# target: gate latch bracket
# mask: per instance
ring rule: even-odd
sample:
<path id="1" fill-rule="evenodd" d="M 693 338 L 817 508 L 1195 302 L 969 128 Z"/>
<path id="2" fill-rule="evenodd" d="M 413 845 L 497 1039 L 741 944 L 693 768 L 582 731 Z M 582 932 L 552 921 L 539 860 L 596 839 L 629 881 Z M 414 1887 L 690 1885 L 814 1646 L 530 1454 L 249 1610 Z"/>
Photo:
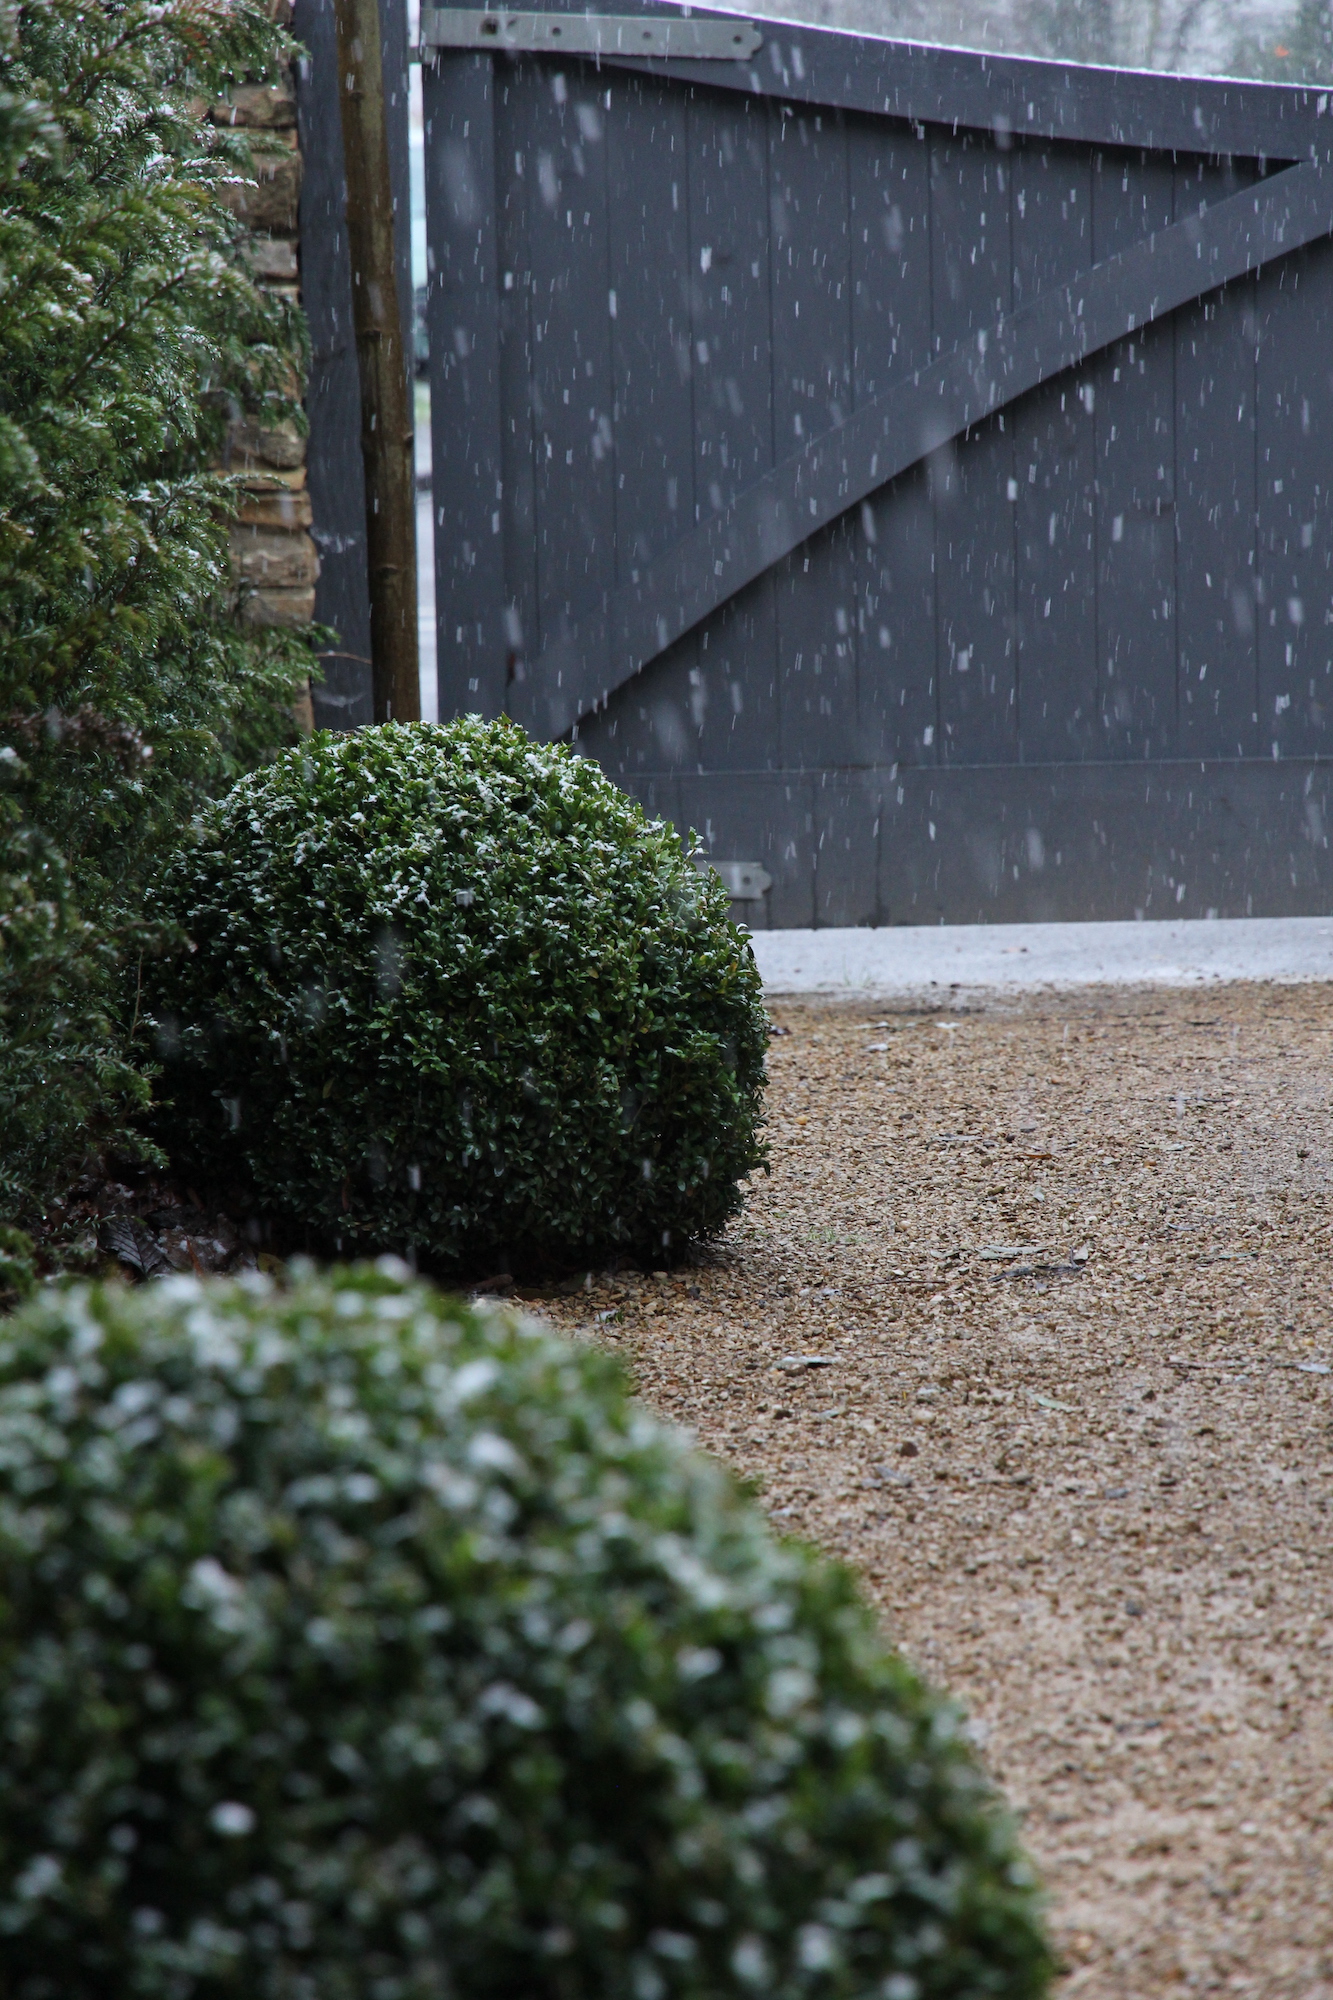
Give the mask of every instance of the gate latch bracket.
<path id="1" fill-rule="evenodd" d="M 766 893 L 773 886 L 773 878 L 758 861 L 716 861 L 699 854 L 695 859 L 695 865 L 702 874 L 713 873 L 720 878 L 731 902 L 762 902 Z"/>
<path id="2" fill-rule="evenodd" d="M 422 7 L 419 50 L 413 53 L 426 61 L 438 50 L 499 50 L 507 52 L 662 57 L 697 60 L 749 60 L 761 46 L 763 38 L 753 22 L 738 19 L 658 17 Z"/>

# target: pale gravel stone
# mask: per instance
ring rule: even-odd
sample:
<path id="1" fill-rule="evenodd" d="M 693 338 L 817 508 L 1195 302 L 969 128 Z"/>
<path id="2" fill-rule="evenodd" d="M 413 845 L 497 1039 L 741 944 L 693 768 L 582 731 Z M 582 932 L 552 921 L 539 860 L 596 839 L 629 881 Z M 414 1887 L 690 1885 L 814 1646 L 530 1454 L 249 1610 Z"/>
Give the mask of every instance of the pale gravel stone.
<path id="1" fill-rule="evenodd" d="M 1018 1810 L 1052 1893 L 1055 1928 L 1070 1965 L 1061 2000 L 1132 2000 L 1230 1990 L 1274 2000 L 1328 2000 L 1333 1988 L 1333 1553 L 1333 1380 L 1295 1365 L 1333 1359 L 1333 985 L 1087 991 L 944 1015 L 831 1003 L 774 1006 L 788 1033 L 771 1046 L 772 1178 L 758 1177 L 746 1214 L 717 1250 L 669 1276 L 603 1275 L 589 1294 L 546 1300 L 547 1314 L 624 1352 L 647 1399 L 759 1483 L 777 1523 L 852 1561 L 903 1647 L 970 1708 L 986 1758 Z M 1003 1278 L 1006 1262 L 980 1253 L 1018 1245 L 1035 1276 Z M 828 1369 L 782 1370 L 784 1355 L 837 1356 Z"/>

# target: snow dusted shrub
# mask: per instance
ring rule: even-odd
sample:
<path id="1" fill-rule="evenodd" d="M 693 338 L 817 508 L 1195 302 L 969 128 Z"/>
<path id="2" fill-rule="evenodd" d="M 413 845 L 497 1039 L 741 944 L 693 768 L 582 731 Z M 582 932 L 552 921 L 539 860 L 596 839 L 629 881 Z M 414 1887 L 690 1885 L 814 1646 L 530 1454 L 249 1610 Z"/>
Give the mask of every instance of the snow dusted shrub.
<path id="1" fill-rule="evenodd" d="M 0 1984 L 8 2000 L 516 2000 L 1025 2000 L 1044 1991 L 1048 1962 L 1028 1871 L 949 1709 L 879 1639 L 845 1572 L 771 1535 L 760 1512 L 723 1472 L 628 1399 L 612 1361 L 511 1320 L 450 1305 L 388 1264 L 270 1287 L 260 1278 L 47 1290 L 0 1329 Z"/>
<path id="2" fill-rule="evenodd" d="M 620 1248 L 652 1253 L 716 1233 L 740 1205 L 740 1180 L 763 1159 L 758 1137 L 767 1029 L 749 943 L 728 920 L 725 890 L 690 864 L 676 835 L 567 749 L 536 744 L 511 722 L 468 719 L 316 736 L 236 786 L 170 868 L 156 910 L 184 930 L 191 946 L 155 969 L 150 990 L 163 1064 L 160 1139 L 189 1173 L 238 1182 L 264 1211 L 337 1247 L 416 1248 L 445 1270 L 523 1256 L 574 1262 Z"/>
<path id="3" fill-rule="evenodd" d="M 213 127 L 207 111 L 241 77 L 278 78 L 296 50 L 264 0 L 29 0 L 0 6 L 0 1226 L 41 1229 L 91 1152 L 134 1152 L 133 1110 L 149 1096 L 134 1002 L 144 883 L 195 808 L 296 733 L 289 709 L 313 662 L 302 635 L 249 625 L 236 617 L 226 515 L 238 496 L 231 480 L 212 471 L 236 416 L 273 429 L 298 416 L 307 337 L 299 311 L 256 284 L 242 227 L 223 201 L 227 182 L 255 171 L 243 133 Z"/>

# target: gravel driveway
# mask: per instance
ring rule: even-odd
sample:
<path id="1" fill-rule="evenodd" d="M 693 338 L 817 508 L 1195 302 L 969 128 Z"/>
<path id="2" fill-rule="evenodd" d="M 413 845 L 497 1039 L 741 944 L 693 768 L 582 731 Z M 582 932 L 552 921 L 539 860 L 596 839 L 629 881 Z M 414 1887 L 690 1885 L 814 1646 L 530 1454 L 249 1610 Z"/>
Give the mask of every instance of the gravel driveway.
<path id="1" fill-rule="evenodd" d="M 1333 1112 L 1333 985 L 1085 993 L 963 1014 L 776 1003 L 771 1069 L 772 1170 L 719 1250 L 690 1270 L 594 1279 L 590 1293 L 543 1302 L 551 1317 L 619 1346 L 649 1400 L 755 1481 L 779 1524 L 854 1563 L 904 1649 L 962 1700 L 1046 1876 L 1066 1965 L 1063 2000 L 1131 2000 L 1216 1991 L 1281 2000 L 1333 2000 Z"/>

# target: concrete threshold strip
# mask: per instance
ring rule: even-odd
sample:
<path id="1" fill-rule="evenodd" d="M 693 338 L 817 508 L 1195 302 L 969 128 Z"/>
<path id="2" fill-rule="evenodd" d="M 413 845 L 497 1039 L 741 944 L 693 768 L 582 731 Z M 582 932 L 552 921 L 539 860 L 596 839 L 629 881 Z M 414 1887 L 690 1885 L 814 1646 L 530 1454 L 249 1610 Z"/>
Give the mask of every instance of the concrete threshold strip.
<path id="1" fill-rule="evenodd" d="M 965 996 L 1070 990 L 1098 986 L 1197 988 L 1240 982 L 1287 984 L 1333 981 L 1333 917 L 1317 917 L 893 927 L 878 929 L 775 930 L 753 934 L 755 956 L 768 996 L 924 1000 L 935 1006 L 957 1005 Z"/>

